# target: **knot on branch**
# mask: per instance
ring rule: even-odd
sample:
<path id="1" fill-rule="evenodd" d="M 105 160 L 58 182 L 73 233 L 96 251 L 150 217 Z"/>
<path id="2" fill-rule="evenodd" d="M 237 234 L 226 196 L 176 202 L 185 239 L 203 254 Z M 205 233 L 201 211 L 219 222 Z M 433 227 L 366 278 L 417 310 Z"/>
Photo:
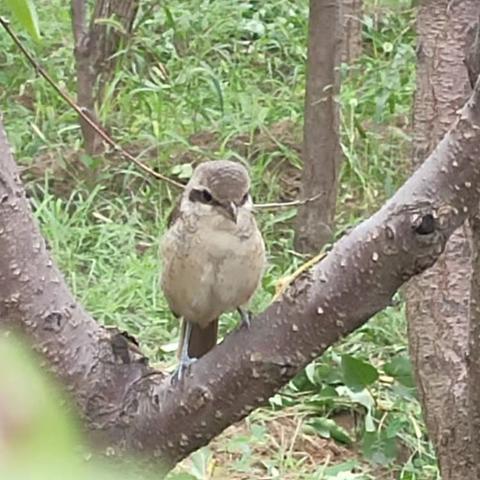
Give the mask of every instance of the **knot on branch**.
<path id="1" fill-rule="evenodd" d="M 415 232 L 420 235 L 428 235 L 432 234 L 435 230 L 435 221 L 434 217 L 431 213 L 421 216 L 418 224 L 415 228 Z"/>
<path id="2" fill-rule="evenodd" d="M 44 315 L 43 319 L 44 329 L 50 331 L 57 333 L 61 331 L 65 322 L 65 316 L 60 312 L 56 311 L 52 311 Z"/>
<path id="3" fill-rule="evenodd" d="M 411 224 L 416 238 L 416 243 L 420 248 L 414 262 L 413 274 L 418 274 L 429 268 L 433 265 L 444 250 L 447 236 L 444 230 L 448 227 L 449 221 L 449 216 L 438 212 L 427 211 L 413 215 Z"/>
<path id="4" fill-rule="evenodd" d="M 118 330 L 114 328 L 110 339 L 112 351 L 115 360 L 116 360 L 120 363 L 129 364 L 135 361 L 146 364 L 149 362 L 140 350 L 138 340 L 127 332 Z M 131 357 L 133 353 L 135 357 Z"/>

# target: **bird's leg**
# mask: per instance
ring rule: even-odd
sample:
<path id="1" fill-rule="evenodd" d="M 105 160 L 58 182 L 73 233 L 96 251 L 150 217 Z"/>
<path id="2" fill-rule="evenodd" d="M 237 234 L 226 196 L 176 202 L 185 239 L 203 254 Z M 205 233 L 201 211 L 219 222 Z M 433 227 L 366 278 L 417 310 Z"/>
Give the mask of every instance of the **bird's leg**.
<path id="1" fill-rule="evenodd" d="M 241 307 L 238 307 L 237 310 L 240 315 L 241 319 L 241 326 L 245 326 L 247 329 L 250 328 L 251 322 L 252 314 L 250 311 L 242 309 Z"/>
<path id="2" fill-rule="evenodd" d="M 196 361 L 196 358 L 190 357 L 188 351 L 190 339 L 192 328 L 192 323 L 184 319 L 181 320 L 185 322 L 185 329 L 178 367 L 172 375 L 172 384 L 181 381 L 184 373 L 190 365 Z"/>

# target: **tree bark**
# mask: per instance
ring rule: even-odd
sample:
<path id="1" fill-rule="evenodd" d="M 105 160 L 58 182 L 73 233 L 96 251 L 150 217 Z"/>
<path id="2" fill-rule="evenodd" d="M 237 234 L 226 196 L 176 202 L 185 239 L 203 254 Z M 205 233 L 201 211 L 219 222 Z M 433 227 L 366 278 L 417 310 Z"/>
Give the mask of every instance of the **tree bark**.
<path id="1" fill-rule="evenodd" d="M 467 357 L 468 399 L 468 419 L 470 431 L 469 440 L 469 452 L 472 468 L 472 473 L 474 478 L 479 478 L 480 474 L 480 381 L 479 377 L 480 367 L 480 218 L 474 217 L 470 222 L 472 229 L 472 266 L 470 308 L 470 322 L 468 334 Z"/>
<path id="2" fill-rule="evenodd" d="M 467 365 L 468 391 L 469 422 L 470 428 L 470 447 L 472 464 L 475 469 L 473 473 L 476 479 L 480 477 L 480 381 L 479 377 L 480 367 L 480 218 L 476 215 L 470 219 L 472 234 L 472 270 L 470 294 L 470 317 Z M 467 53 L 466 62 L 470 83 L 473 88 L 480 73 L 480 5 L 477 12 L 477 21 L 468 33 L 467 42 Z"/>
<path id="3" fill-rule="evenodd" d="M 468 350 L 469 304 L 470 281 L 472 272 L 470 238 L 471 232 L 467 225 L 463 225 L 451 237 L 442 256 L 434 267 L 410 282 L 407 289 L 407 313 L 409 328 L 410 350 L 415 369 L 418 389 L 430 437 L 435 446 L 443 480 L 472 478 L 470 451 L 470 435 L 466 354 Z M 477 2 L 473 0 L 454 2 L 447 0 L 424 0 L 420 2 L 417 18 L 418 43 L 417 48 L 417 85 L 414 109 L 414 165 L 418 166 L 445 133 L 470 91 L 469 79 L 464 65 L 466 46 L 466 33 L 470 24 L 476 17 Z"/>
<path id="4" fill-rule="evenodd" d="M 263 404 L 300 370 L 340 338 L 362 325 L 373 315 L 390 304 L 393 295 L 405 281 L 433 265 L 443 250 L 448 237 L 479 207 L 480 189 L 480 81 L 452 129 L 424 163 L 383 208 L 340 240 L 323 260 L 298 278 L 279 299 L 254 319 L 249 329 L 238 329 L 226 337 L 224 341 L 192 366 L 183 383 L 173 387 L 163 373 L 154 370 L 131 349 L 122 335 L 109 333 L 101 327 L 76 303 L 51 258 L 36 226 L 2 128 L 0 135 L 0 321 L 4 328 L 21 330 L 28 341 L 48 362 L 51 369 L 72 396 L 94 440 L 108 449 L 111 455 L 128 451 L 163 459 L 166 469 Z"/>
<path id="5" fill-rule="evenodd" d="M 318 253 L 324 245 L 332 236 L 332 228 L 335 212 L 339 164 L 340 160 L 339 125 L 339 108 L 336 98 L 340 88 L 339 63 L 341 51 L 340 1 L 324 0 L 310 0 L 308 35 L 307 70 L 304 125 L 303 150 L 302 198 L 310 198 L 320 194 L 319 199 L 299 206 L 296 223 L 295 247 L 298 251 L 306 253 Z"/>
<path id="6" fill-rule="evenodd" d="M 77 78 L 77 103 L 96 123 L 98 121 L 95 110 L 94 94 L 97 74 L 92 67 L 90 59 L 91 46 L 88 32 L 87 19 L 87 0 L 72 0 L 72 23 L 75 43 L 74 50 Z M 84 142 L 85 151 L 91 156 L 100 152 L 102 147 L 101 139 L 85 120 L 79 117 L 80 125 Z"/>
<path id="7" fill-rule="evenodd" d="M 362 44 L 362 22 L 363 0 L 343 0 L 343 19 L 344 39 L 342 53 L 342 62 L 349 64 L 353 63 L 361 56 L 363 47 Z"/>
<path id="8" fill-rule="evenodd" d="M 131 34 L 134 20 L 138 11 L 139 0 L 97 0 L 90 20 L 88 20 L 88 0 L 72 0 L 71 6 L 72 12 L 72 24 L 75 44 L 74 50 L 77 78 L 77 101 L 79 105 L 98 124 L 95 103 L 102 103 L 105 83 L 115 64 L 114 54 L 119 48 L 123 40 Z M 80 117 L 80 123 L 86 152 L 91 155 L 100 153 L 103 147 L 101 139 L 95 131 Z M 107 25 L 100 21 L 105 19 L 112 19 L 118 22 L 120 29 Z"/>
<path id="9" fill-rule="evenodd" d="M 96 0 L 95 7 L 92 17 L 90 32 L 91 43 L 95 45 L 92 62 L 95 70 L 98 72 L 100 83 L 97 96 L 97 101 L 100 102 L 103 98 L 103 91 L 105 82 L 114 69 L 116 62 L 114 55 L 119 49 L 123 45 L 127 42 L 133 30 L 134 22 L 138 12 L 140 0 Z M 99 19 L 114 19 L 120 26 L 120 28 L 113 28 L 98 22 Z"/>

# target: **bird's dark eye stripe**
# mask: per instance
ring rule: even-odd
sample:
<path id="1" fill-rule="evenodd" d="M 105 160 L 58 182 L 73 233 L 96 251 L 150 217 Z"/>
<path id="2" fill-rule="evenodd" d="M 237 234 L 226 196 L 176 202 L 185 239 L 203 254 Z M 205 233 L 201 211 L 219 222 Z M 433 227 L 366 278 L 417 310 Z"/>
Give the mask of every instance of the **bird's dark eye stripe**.
<path id="1" fill-rule="evenodd" d="M 249 195 L 248 191 L 242 198 L 239 204 L 239 206 L 244 205 L 247 201 L 248 200 L 250 195 Z"/>
<path id="2" fill-rule="evenodd" d="M 214 205 L 219 203 L 215 200 L 214 200 L 211 194 L 208 190 L 202 189 L 194 189 L 190 192 L 189 196 L 189 200 L 193 202 L 201 202 L 201 203 Z"/>

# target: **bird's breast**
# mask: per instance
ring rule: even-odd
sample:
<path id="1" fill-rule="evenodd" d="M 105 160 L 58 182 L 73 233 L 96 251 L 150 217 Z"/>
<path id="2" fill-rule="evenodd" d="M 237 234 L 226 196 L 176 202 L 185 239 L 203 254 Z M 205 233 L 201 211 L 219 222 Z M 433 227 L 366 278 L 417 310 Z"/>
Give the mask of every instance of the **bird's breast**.
<path id="1" fill-rule="evenodd" d="M 176 236 L 176 247 L 170 258 L 166 263 L 166 295 L 175 305 L 174 311 L 187 318 L 196 318 L 199 323 L 206 323 L 222 313 L 236 308 L 247 303 L 257 287 L 263 272 L 265 260 L 263 240 L 252 217 L 237 223 L 224 224 L 214 223 L 208 221 L 198 222 L 195 230 Z"/>

